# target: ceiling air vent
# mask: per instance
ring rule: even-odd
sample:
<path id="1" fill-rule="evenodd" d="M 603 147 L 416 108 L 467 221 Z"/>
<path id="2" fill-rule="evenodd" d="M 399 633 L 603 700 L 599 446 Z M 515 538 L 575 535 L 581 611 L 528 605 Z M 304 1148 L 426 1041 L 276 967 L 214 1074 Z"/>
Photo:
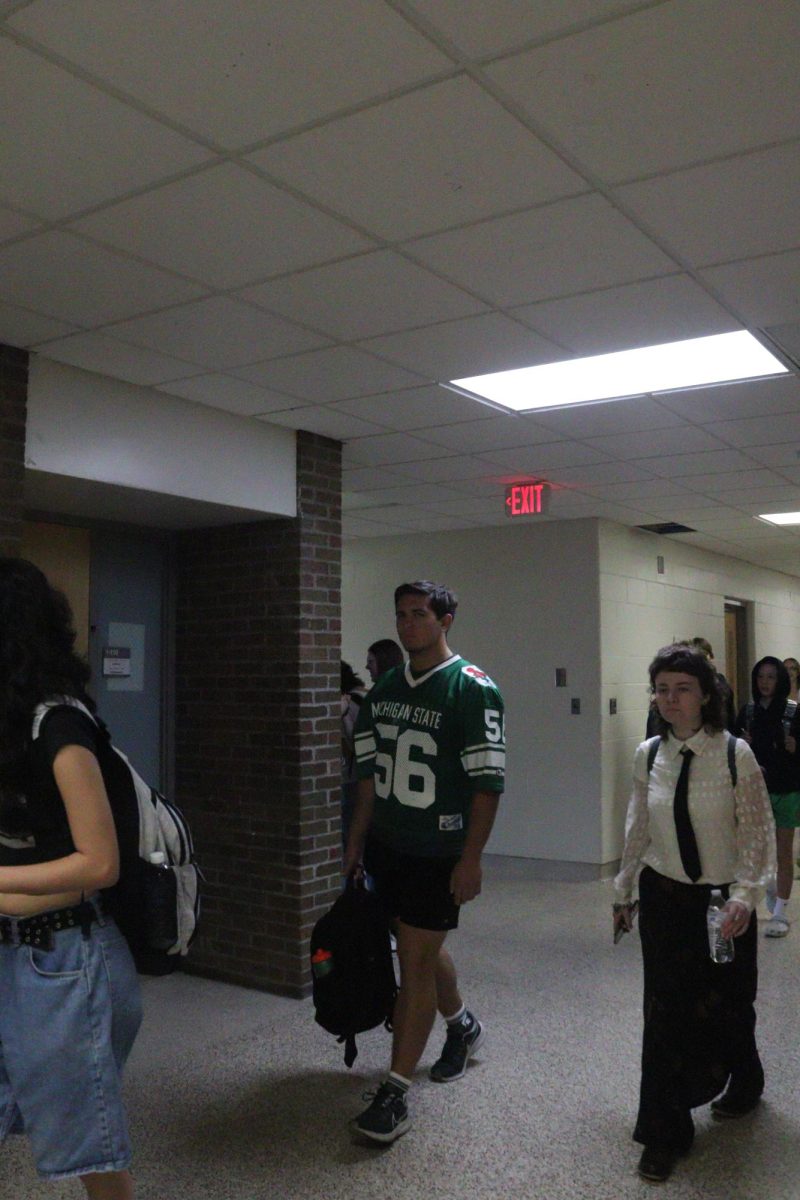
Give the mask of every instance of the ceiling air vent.
<path id="1" fill-rule="evenodd" d="M 664 523 L 647 524 L 637 526 L 642 530 L 662 535 L 692 533 L 697 531 L 685 525 L 674 522 L 666 522 Z"/>

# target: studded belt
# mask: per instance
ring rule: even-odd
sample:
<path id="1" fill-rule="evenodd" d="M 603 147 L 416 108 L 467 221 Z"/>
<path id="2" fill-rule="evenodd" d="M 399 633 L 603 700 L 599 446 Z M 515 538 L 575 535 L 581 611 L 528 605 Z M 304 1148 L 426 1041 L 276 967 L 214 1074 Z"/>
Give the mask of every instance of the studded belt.
<path id="1" fill-rule="evenodd" d="M 0 944 L 25 945 L 47 950 L 53 949 L 55 933 L 79 926 L 86 936 L 91 923 L 99 919 L 99 914 L 95 905 L 85 900 L 79 905 L 48 911 L 26 918 L 0 917 Z"/>

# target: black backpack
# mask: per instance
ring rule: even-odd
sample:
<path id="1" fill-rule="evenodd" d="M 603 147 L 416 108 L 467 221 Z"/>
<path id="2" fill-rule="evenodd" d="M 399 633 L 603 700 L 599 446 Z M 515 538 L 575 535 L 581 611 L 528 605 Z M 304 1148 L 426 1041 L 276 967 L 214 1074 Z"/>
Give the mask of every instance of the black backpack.
<path id="1" fill-rule="evenodd" d="M 318 920 L 311 934 L 310 949 L 316 1022 L 345 1044 L 344 1062 L 350 1068 L 357 1056 L 356 1035 L 383 1024 L 389 1030 L 397 991 L 390 940 L 389 924 L 382 905 L 375 895 L 362 884 L 351 879 L 328 912 Z"/>

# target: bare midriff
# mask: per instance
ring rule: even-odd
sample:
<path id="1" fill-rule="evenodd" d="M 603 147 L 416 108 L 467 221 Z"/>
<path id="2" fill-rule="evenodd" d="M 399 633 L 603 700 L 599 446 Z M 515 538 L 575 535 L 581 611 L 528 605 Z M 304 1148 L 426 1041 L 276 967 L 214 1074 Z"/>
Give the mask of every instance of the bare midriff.
<path id="1" fill-rule="evenodd" d="M 49 910 L 65 908 L 80 904 L 82 895 L 80 891 L 72 891 L 47 895 L 32 895 L 16 893 L 0 893 L 0 916 L 5 916 L 19 918 L 34 916 Z"/>

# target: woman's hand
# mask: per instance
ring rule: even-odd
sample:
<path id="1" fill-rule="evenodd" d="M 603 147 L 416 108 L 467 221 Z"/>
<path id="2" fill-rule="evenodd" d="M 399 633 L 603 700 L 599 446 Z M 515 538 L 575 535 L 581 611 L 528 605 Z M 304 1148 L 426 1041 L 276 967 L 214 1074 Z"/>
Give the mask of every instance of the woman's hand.
<path id="1" fill-rule="evenodd" d="M 744 729 L 737 735 L 745 740 L 748 745 L 752 745 L 752 736 L 748 730 Z"/>
<path id="2" fill-rule="evenodd" d="M 631 902 L 620 904 L 614 904 L 612 909 L 613 929 L 615 936 L 621 929 L 625 932 L 631 932 L 633 928 L 633 923 L 637 907 Z"/>
<path id="3" fill-rule="evenodd" d="M 724 938 L 737 937 L 745 933 L 750 923 L 751 913 L 747 905 L 740 901 L 734 900 L 728 900 L 723 907 L 722 911 L 724 915 L 720 930 L 721 934 Z"/>

